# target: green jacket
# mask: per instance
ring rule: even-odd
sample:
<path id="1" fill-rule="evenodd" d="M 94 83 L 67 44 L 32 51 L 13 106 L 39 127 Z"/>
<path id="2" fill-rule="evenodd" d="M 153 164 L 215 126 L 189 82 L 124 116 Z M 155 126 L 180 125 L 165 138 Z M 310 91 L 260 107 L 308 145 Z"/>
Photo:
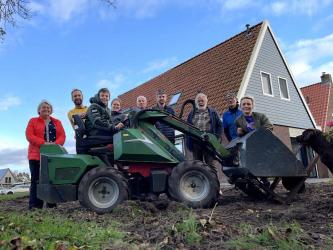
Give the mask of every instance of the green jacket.
<path id="1" fill-rule="evenodd" d="M 87 116 L 85 124 L 87 130 L 90 136 L 91 135 L 101 135 L 110 136 L 117 132 L 112 122 L 111 117 L 111 113 L 110 109 L 101 102 L 98 95 L 93 96 L 95 97 L 90 98 L 91 105 L 89 107 L 87 111 Z"/>
<path id="2" fill-rule="evenodd" d="M 273 130 L 273 126 L 265 114 L 254 112 L 252 112 L 253 119 L 254 121 L 254 125 L 255 129 L 264 128 L 268 129 L 272 131 Z M 244 132 L 245 131 L 243 134 L 239 134 L 239 136 L 242 136 L 248 133 L 247 128 L 247 123 L 244 114 L 243 114 L 237 118 L 236 121 L 236 126 L 237 128 L 241 128 Z"/>

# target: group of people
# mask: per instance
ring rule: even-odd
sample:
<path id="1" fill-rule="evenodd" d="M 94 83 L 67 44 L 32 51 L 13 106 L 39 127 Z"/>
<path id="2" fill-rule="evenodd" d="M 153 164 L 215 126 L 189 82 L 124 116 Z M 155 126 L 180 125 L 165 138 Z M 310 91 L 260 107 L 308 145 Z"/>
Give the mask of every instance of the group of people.
<path id="1" fill-rule="evenodd" d="M 213 134 L 222 141 L 222 137 L 223 131 L 228 142 L 255 129 L 262 127 L 272 130 L 273 126 L 264 114 L 253 112 L 254 104 L 254 99 L 249 96 L 242 97 L 240 101 L 240 108 L 236 95 L 227 95 L 229 109 L 220 117 L 216 110 L 208 105 L 208 97 L 203 93 L 198 93 L 195 98 L 195 104 L 196 108 L 189 113 L 187 121 L 199 129 Z M 50 144 L 56 144 L 63 145 L 66 137 L 61 121 L 51 116 L 53 108 L 50 102 L 43 100 L 37 107 L 38 117 L 31 118 L 26 129 L 26 137 L 29 143 L 28 153 L 29 165 L 31 176 L 31 183 L 29 205 L 29 209 L 36 208 L 42 208 L 44 202 L 37 198 L 37 185 L 39 177 L 40 159 L 40 149 L 41 145 Z M 83 105 L 83 92 L 79 89 L 74 89 L 71 93 L 71 97 L 75 107 L 68 112 L 68 117 L 74 129 L 74 124 L 73 115 L 79 115 L 85 122 L 86 129 L 89 135 L 95 135 L 110 136 L 125 127 L 122 114 L 122 104 L 120 99 L 116 98 L 111 101 L 111 109 L 109 108 L 110 92 L 107 88 L 101 88 L 94 97 L 90 98 L 91 105 L 88 107 Z M 203 152 L 201 148 L 197 145 L 189 138 L 187 142 L 188 149 L 192 151 L 195 159 L 201 160 L 217 168 L 217 162 L 213 157 Z M 168 95 L 163 89 L 159 89 L 156 93 L 156 105 L 151 109 L 162 110 L 174 115 L 175 113 L 172 107 L 167 105 Z M 170 142 L 175 143 L 175 130 L 168 125 L 162 122 L 157 122 L 155 125 Z M 136 100 L 136 106 L 133 110 L 138 111 L 147 109 L 147 98 L 141 94 Z M 45 204 L 50 207 L 55 206 L 52 204 Z"/>

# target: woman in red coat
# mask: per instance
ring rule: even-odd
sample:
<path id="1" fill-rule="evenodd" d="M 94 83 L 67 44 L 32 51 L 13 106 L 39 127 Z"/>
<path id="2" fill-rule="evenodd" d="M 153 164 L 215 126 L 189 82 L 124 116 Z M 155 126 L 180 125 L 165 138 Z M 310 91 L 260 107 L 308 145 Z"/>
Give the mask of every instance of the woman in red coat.
<path id="1" fill-rule="evenodd" d="M 62 125 L 60 121 L 50 116 L 53 110 L 52 105 L 48 101 L 44 100 L 38 105 L 37 109 L 39 117 L 31 118 L 26 129 L 26 137 L 29 143 L 28 153 L 29 165 L 31 176 L 30 196 L 29 201 L 29 209 L 36 208 L 43 208 L 43 201 L 37 198 L 37 184 L 39 179 L 40 157 L 40 146 L 44 144 L 56 144 L 63 145 L 65 141 L 65 132 Z"/>

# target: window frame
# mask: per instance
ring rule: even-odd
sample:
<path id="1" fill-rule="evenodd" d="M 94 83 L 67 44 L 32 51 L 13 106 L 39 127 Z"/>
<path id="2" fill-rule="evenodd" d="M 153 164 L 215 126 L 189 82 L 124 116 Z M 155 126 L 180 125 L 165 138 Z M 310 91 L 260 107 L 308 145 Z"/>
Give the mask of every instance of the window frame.
<path id="1" fill-rule="evenodd" d="M 280 94 L 280 98 L 283 100 L 289 101 L 291 100 L 290 98 L 290 94 L 288 84 L 288 80 L 286 78 L 278 76 L 277 79 L 278 77 L 278 82 Z M 280 79 L 282 79 L 286 81 L 286 86 L 287 90 L 288 98 L 284 98 L 282 95 L 280 83 Z"/>
<path id="2" fill-rule="evenodd" d="M 262 91 L 263 95 L 267 96 L 274 97 L 274 92 L 273 87 L 272 78 L 270 73 L 264 71 L 260 71 L 261 83 Z M 263 81 L 263 74 L 267 74 L 269 76 L 270 84 L 272 92 L 272 94 L 269 94 L 264 92 Z"/>
<path id="3" fill-rule="evenodd" d="M 177 92 L 173 94 L 172 95 L 167 105 L 171 106 L 175 106 L 178 102 L 181 96 L 182 96 L 182 92 L 180 91 Z M 179 96 L 176 101 L 177 102 L 171 103 L 171 102 L 174 96 L 175 98 L 176 95 L 180 95 Z"/>

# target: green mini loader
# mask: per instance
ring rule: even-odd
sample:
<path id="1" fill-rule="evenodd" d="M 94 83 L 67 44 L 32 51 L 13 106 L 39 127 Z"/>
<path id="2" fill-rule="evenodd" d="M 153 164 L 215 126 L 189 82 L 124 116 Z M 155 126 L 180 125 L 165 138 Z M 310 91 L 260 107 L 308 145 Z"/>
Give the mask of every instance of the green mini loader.
<path id="1" fill-rule="evenodd" d="M 215 157 L 223 166 L 223 171 L 228 177 L 230 182 L 234 184 L 250 196 L 264 198 L 272 198 L 283 202 L 284 198 L 273 192 L 280 179 L 289 190 L 298 191 L 306 178 L 307 172 L 297 159 L 287 147 L 269 131 L 265 130 L 255 131 L 229 144 L 226 148 L 221 145 L 215 135 L 201 131 L 192 125 L 181 119 L 184 107 L 189 102 L 185 102 L 182 107 L 180 118 L 160 110 L 146 110 L 128 114 L 129 126 L 110 137 L 102 136 L 88 136 L 83 123 L 79 116 L 74 116 L 76 127 L 76 142 L 77 154 L 68 154 L 64 147 L 57 145 L 42 145 L 41 150 L 41 166 L 39 183 L 37 189 L 37 197 L 49 203 L 55 203 L 79 200 L 82 205 L 98 213 L 105 213 L 110 211 L 124 200 L 137 198 L 150 193 L 157 195 L 165 193 L 172 199 L 186 204 L 194 208 L 206 208 L 214 206 L 218 199 L 220 187 L 216 171 L 213 167 L 201 161 L 195 160 L 187 160 L 181 152 L 153 125 L 157 122 L 163 122 L 181 132 L 202 147 L 203 151 Z M 261 181 L 260 177 L 275 177 L 274 181 L 271 186 L 267 186 Z"/>

